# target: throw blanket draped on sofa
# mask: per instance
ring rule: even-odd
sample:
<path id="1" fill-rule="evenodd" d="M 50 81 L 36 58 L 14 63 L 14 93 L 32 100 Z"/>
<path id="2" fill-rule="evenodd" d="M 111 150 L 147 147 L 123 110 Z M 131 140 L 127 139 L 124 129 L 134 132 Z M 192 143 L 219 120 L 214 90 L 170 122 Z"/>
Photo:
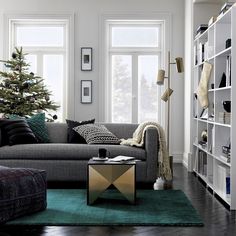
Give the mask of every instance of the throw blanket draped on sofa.
<path id="1" fill-rule="evenodd" d="M 143 147 L 144 143 L 144 137 L 146 129 L 151 128 L 156 128 L 158 132 L 159 136 L 159 145 L 160 147 L 158 151 L 158 156 L 159 166 L 160 176 L 166 179 L 166 180 L 170 180 L 173 178 L 172 177 L 169 160 L 169 155 L 167 151 L 166 144 L 165 134 L 163 129 L 158 123 L 154 122 L 145 122 L 140 124 L 133 134 L 133 137 L 125 140 L 126 139 L 121 139 L 121 145 L 135 146 L 139 147 Z"/>

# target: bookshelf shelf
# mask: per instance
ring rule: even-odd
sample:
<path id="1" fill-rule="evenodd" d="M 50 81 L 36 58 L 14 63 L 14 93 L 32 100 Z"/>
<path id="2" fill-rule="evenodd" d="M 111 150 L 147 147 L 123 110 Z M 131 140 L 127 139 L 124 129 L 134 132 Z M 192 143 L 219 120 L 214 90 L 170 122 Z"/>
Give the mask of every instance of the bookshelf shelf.
<path id="1" fill-rule="evenodd" d="M 193 109 L 192 118 L 192 137 L 193 143 L 192 148 L 193 170 L 206 184 L 206 186 L 211 188 L 214 194 L 216 194 L 229 205 L 231 210 L 236 210 L 236 157 L 236 121 L 236 67 L 230 65 L 236 65 L 236 4 L 219 17 L 206 31 L 194 39 L 193 44 L 194 48 L 193 63 L 193 74 L 192 87 L 193 101 L 192 105 Z M 208 83 L 208 102 L 207 115 L 202 116 L 207 119 L 200 119 L 203 109 L 195 95 L 200 81 L 203 68 L 205 62 L 212 64 L 212 71 Z M 226 109 L 223 105 L 223 101 L 231 101 L 230 110 Z M 203 133 L 207 131 L 207 142 L 204 138 Z M 231 39 L 231 46 L 225 44 Z"/>

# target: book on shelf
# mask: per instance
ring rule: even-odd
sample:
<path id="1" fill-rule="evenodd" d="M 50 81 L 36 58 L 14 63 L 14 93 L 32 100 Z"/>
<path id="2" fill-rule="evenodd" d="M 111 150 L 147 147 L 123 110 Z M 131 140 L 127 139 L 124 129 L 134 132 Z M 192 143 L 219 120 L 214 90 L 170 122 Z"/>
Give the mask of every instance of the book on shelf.
<path id="1" fill-rule="evenodd" d="M 231 124 L 231 113 L 227 112 L 219 112 L 219 122 L 223 124 Z"/>
<path id="2" fill-rule="evenodd" d="M 206 153 L 200 150 L 199 152 L 198 161 L 198 173 L 202 174 L 200 175 L 206 176 L 207 174 L 207 157 Z"/>
<path id="3" fill-rule="evenodd" d="M 229 168 L 220 164 L 218 165 L 217 166 L 216 171 L 217 175 L 216 176 L 216 187 L 217 189 L 220 193 L 221 194 L 226 197 L 226 195 L 230 194 L 230 177 Z"/>

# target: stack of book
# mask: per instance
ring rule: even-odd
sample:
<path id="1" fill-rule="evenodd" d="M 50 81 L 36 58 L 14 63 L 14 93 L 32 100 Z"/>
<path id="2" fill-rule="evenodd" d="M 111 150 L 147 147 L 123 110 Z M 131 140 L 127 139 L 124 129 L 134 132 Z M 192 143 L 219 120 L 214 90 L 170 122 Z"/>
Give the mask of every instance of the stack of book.
<path id="1" fill-rule="evenodd" d="M 231 122 L 231 113 L 227 112 L 219 112 L 219 122 L 225 124 L 230 124 Z"/>
<path id="2" fill-rule="evenodd" d="M 197 27 L 197 32 L 195 37 L 197 37 L 201 35 L 204 31 L 208 29 L 208 24 L 200 24 L 198 28 Z"/>

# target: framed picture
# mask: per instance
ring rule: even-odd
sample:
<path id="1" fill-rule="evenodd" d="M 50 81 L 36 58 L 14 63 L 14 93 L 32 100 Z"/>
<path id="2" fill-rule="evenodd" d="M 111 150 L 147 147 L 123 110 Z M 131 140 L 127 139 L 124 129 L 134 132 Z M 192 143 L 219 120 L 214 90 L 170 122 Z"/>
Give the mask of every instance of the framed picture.
<path id="1" fill-rule="evenodd" d="M 92 80 L 81 80 L 81 103 L 86 104 L 88 104 L 92 103 Z"/>
<path id="2" fill-rule="evenodd" d="M 81 50 L 81 70 L 84 71 L 92 71 L 92 48 L 88 47 L 82 47 Z"/>

